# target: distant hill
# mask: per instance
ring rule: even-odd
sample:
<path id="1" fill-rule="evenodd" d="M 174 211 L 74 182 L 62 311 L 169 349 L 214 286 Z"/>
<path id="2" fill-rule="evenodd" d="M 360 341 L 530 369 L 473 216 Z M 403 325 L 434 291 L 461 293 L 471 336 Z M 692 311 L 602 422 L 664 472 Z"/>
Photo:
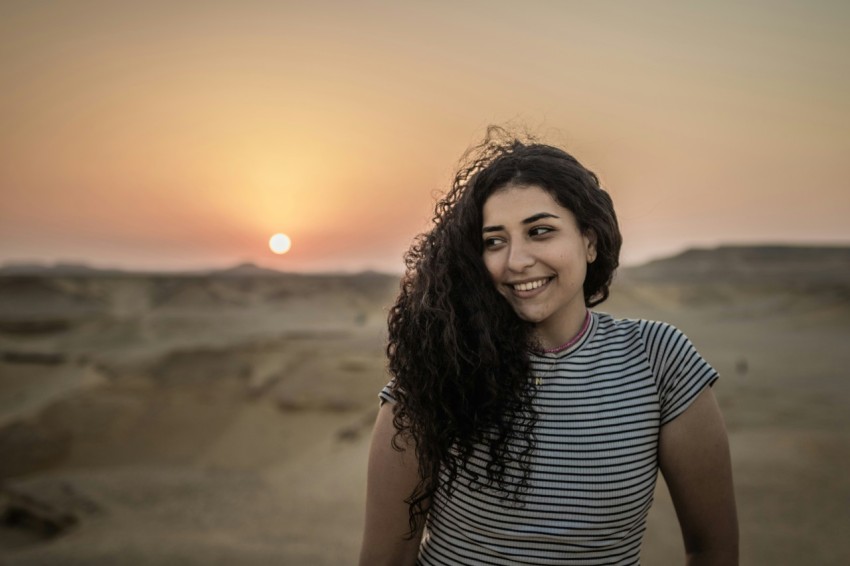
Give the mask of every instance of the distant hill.
<path id="1" fill-rule="evenodd" d="M 832 286 L 850 286 L 850 247 L 756 245 L 740 246 L 731 245 L 712 248 L 694 248 L 673 256 L 652 261 L 636 267 L 621 268 L 616 279 L 621 282 L 708 284 L 727 283 L 733 284 L 748 283 L 787 285 L 792 284 L 822 284 Z M 139 272 L 97 268 L 79 263 L 59 263 L 51 265 L 32 263 L 12 263 L 0 267 L 0 277 L 73 278 L 95 279 L 102 276 L 177 280 L 210 278 L 216 280 L 283 279 L 309 287 L 346 283 L 364 287 L 398 280 L 398 276 L 368 271 L 360 273 L 319 273 L 305 274 L 279 271 L 249 263 L 243 263 L 226 269 L 177 272 Z"/>
<path id="2" fill-rule="evenodd" d="M 195 278 L 202 277 L 225 278 L 286 278 L 304 279 L 317 278 L 321 279 L 336 278 L 391 278 L 398 279 L 398 276 L 369 270 L 353 273 L 342 272 L 310 273 L 287 272 L 260 266 L 251 262 L 244 262 L 228 268 L 188 270 L 182 271 L 131 270 L 95 267 L 82 263 L 60 262 L 52 264 L 33 262 L 11 262 L 0 266 L 0 277 L 86 277 L 113 276 L 171 278 Z"/>
<path id="3" fill-rule="evenodd" d="M 45 264 L 33 262 L 11 262 L 0 266 L 0 276 L 45 276 L 58 277 L 67 276 L 71 277 L 82 276 L 113 275 L 118 275 L 126 272 L 118 269 L 105 269 L 92 267 L 83 263 L 60 262 L 53 264 Z"/>
<path id="4" fill-rule="evenodd" d="M 250 262 L 244 262 L 233 267 L 220 270 L 209 271 L 207 274 L 217 277 L 278 277 L 282 275 L 291 275 L 277 270 L 262 267 Z"/>
<path id="5" fill-rule="evenodd" d="M 843 286 L 850 285 L 850 247 L 818 247 L 760 245 L 756 246 L 724 246 L 708 249 L 690 249 L 672 257 L 656 260 L 640 266 L 622 269 L 619 277 L 624 282 L 683 283 L 729 283 L 733 284 L 748 283 L 787 285 L 787 284 Z"/>
<path id="6" fill-rule="evenodd" d="M 60 264 L 52 266 L 19 263 L 0 268 L 0 328 L 30 328 L 36 321 L 41 327 L 48 322 L 54 327 L 65 327 L 90 318 L 110 315 L 125 316 L 131 312 L 137 315 L 156 309 L 188 309 L 247 308 L 264 304 L 275 310 L 290 301 L 307 301 L 326 296 L 329 304 L 336 300 L 350 305 L 387 304 L 398 290 L 398 276 L 369 271 L 353 274 L 317 274 L 281 272 L 246 263 L 228 269 L 188 272 L 135 272 L 96 268 L 74 264 Z"/>

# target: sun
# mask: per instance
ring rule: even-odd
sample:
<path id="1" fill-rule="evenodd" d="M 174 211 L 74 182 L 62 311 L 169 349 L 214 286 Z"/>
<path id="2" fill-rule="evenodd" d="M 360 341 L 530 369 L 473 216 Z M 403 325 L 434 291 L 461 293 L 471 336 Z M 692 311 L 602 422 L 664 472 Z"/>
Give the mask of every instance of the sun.
<path id="1" fill-rule="evenodd" d="M 286 235 L 282 233 L 275 233 L 269 240 L 269 249 L 276 254 L 285 254 L 291 249 L 291 239 Z"/>

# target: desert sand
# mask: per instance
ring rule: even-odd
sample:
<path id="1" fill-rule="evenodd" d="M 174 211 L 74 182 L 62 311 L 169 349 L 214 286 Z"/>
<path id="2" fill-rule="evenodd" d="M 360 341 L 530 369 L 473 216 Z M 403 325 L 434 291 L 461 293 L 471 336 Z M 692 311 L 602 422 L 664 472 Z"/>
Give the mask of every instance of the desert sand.
<path id="1" fill-rule="evenodd" d="M 0 564 L 254 564 L 355 565 L 361 536 L 369 432 L 377 410 L 377 392 L 387 379 L 384 356 L 386 314 L 398 287 L 398 277 L 370 273 L 326 276 L 281 274 L 245 266 L 225 272 L 175 275 L 99 272 L 66 266 L 48 270 L 17 266 L 0 272 Z M 850 379 L 850 249 L 728 248 L 693 252 L 619 273 L 610 300 L 598 309 L 620 316 L 666 320 L 683 329 L 722 376 L 715 388 L 729 429 L 740 521 L 742 565 L 850 564 L 850 542 L 843 532 L 850 523 Z M 645 565 L 683 564 L 683 550 L 674 510 L 660 480 L 641 556 Z"/>

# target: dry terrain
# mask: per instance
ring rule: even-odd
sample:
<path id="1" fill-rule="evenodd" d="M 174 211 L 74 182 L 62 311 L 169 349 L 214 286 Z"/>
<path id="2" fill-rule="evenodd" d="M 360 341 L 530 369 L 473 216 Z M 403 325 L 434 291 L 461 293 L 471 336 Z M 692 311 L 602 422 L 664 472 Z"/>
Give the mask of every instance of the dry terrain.
<path id="1" fill-rule="evenodd" d="M 23 267 L 0 269 L 0 564 L 256 564 L 335 565 L 356 563 L 362 520 L 368 435 L 377 409 L 376 393 L 386 380 L 383 355 L 386 311 L 397 289 L 397 278 L 377 274 L 305 276 L 271 273 L 245 266 L 226 272 L 177 275 L 126 274 L 65 266 L 53 269 Z M 730 433 L 742 536 L 743 565 L 850 564 L 850 542 L 842 533 L 850 521 L 850 379 L 850 249 L 729 248 L 692 252 L 620 273 L 610 300 L 599 309 L 621 316 L 666 320 L 682 328 L 723 377 L 716 387 Z M 644 565 L 683 564 L 681 542 L 673 508 L 660 481 L 642 554 Z"/>

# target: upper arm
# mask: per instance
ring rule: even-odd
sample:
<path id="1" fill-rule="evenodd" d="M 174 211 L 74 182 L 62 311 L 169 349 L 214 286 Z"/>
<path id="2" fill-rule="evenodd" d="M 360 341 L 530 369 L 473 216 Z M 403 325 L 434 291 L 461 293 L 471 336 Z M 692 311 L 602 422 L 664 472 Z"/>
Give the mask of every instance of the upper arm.
<path id="1" fill-rule="evenodd" d="M 406 445 L 401 453 L 392 447 L 392 440 L 396 432 L 393 422 L 393 405 L 385 402 L 379 410 L 373 434 L 369 456 L 367 484 L 365 529 L 360 557 L 360 566 L 395 565 L 414 564 L 417 557 L 421 530 L 412 537 L 408 537 L 409 529 L 409 507 L 405 500 L 411 495 L 419 480 L 418 463 L 413 447 Z"/>
<path id="2" fill-rule="evenodd" d="M 661 428 L 659 446 L 659 464 L 670 492 L 682 530 L 686 551 L 692 564 L 738 565 L 738 530 L 728 441 L 722 417 L 712 390 L 706 387 L 684 412 Z"/>

